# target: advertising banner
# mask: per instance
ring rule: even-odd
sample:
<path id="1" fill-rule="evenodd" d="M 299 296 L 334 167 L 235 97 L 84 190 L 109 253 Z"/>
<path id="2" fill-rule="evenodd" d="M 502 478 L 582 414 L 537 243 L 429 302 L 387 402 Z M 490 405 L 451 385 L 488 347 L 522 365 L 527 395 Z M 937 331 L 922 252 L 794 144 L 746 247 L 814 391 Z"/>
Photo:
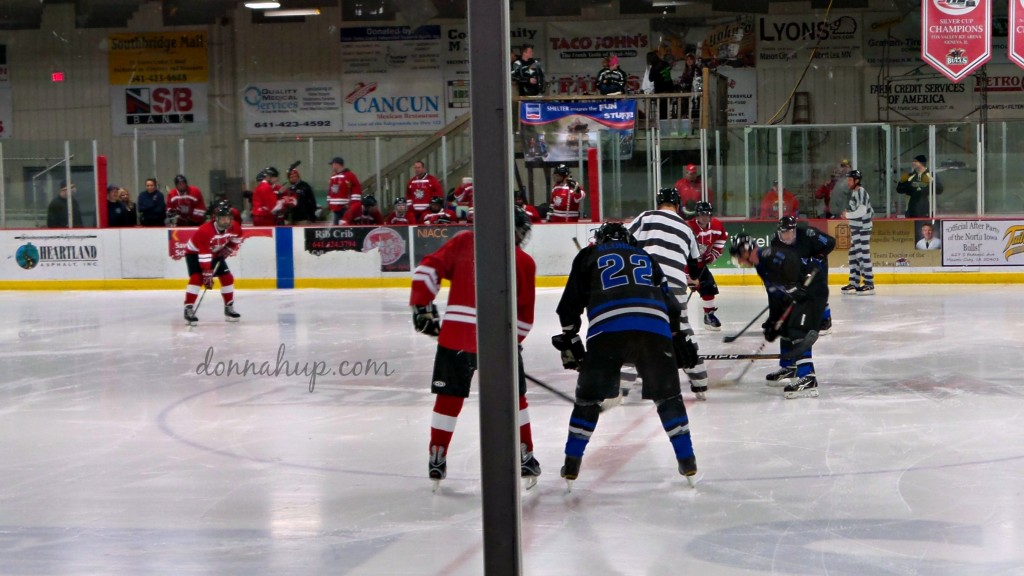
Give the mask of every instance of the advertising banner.
<path id="1" fill-rule="evenodd" d="M 1008 45 L 1008 56 L 1012 62 L 1023 68 L 1024 68 L 1024 0 L 1009 0 Z"/>
<path id="2" fill-rule="evenodd" d="M 636 110 L 636 100 L 592 100 L 577 102 L 520 102 L 521 133 L 523 141 L 524 159 L 528 161 L 557 162 L 572 162 L 586 156 L 586 148 L 596 147 L 601 131 L 612 131 L 616 136 L 615 141 L 618 145 L 621 158 L 629 159 L 633 153 Z"/>
<path id="3" fill-rule="evenodd" d="M 279 133 L 299 134 L 340 132 L 342 128 L 341 87 L 337 82 L 303 82 L 269 83 L 247 85 L 242 92 L 243 132 L 248 135 Z"/>
<path id="4" fill-rule="evenodd" d="M 184 258 L 186 247 L 198 228 L 171 228 L 167 230 L 168 234 L 168 254 L 172 259 L 177 260 Z M 243 242 L 249 238 L 260 237 L 273 238 L 273 230 L 270 228 L 242 228 L 242 238 Z"/>
<path id="5" fill-rule="evenodd" d="M 472 226 L 418 226 L 412 229 L 415 253 L 418 259 L 422 259 L 423 257 L 436 251 L 450 239 L 459 233 L 468 230 L 472 230 Z"/>
<path id="6" fill-rule="evenodd" d="M 612 55 L 618 56 L 620 69 L 629 75 L 641 76 L 646 67 L 646 54 L 650 49 L 650 23 L 646 20 L 627 20 L 611 22 L 570 20 L 558 22 L 549 22 L 547 26 L 547 62 L 542 62 L 546 72 L 552 76 L 567 75 L 589 75 L 595 78 L 602 67 L 602 59 Z"/>
<path id="7" fill-rule="evenodd" d="M 921 53 L 922 59 L 953 82 L 957 83 L 988 61 L 991 55 L 991 0 L 924 0 L 922 4 Z"/>
<path id="8" fill-rule="evenodd" d="M 375 249 L 380 252 L 381 272 L 410 271 L 409 242 L 409 227 L 388 227 L 346 226 L 348 227 L 304 228 L 305 242 L 305 250 L 316 257 L 334 251 L 353 251 L 368 252 Z"/>
<path id="9" fill-rule="evenodd" d="M 410 72 L 441 69 L 441 27 L 437 25 L 426 25 L 415 29 L 405 26 L 362 27 L 342 28 L 340 32 L 342 75 L 361 75 L 369 73 L 390 73 L 397 76 L 403 76 Z"/>
<path id="10" fill-rule="evenodd" d="M 941 222 L 942 234 L 942 266 L 1024 266 L 1024 221 L 1017 220 L 1005 221 L 981 221 L 948 220 Z"/>
<path id="11" fill-rule="evenodd" d="M 149 85 L 112 86 L 110 90 L 113 131 L 114 135 L 132 135 L 135 129 L 148 134 L 174 135 L 201 132 L 205 132 L 208 126 L 208 84 Z"/>
<path id="12" fill-rule="evenodd" d="M 3 253 L 10 255 L 5 259 L 4 270 L 2 276 L 9 279 L 87 278 L 102 275 L 104 254 L 102 241 L 96 233 L 44 231 L 39 233 L 18 233 L 12 236 L 4 236 Z"/>
<path id="13" fill-rule="evenodd" d="M 923 123 L 960 121 L 986 109 L 989 120 L 1011 120 L 1024 118 L 1024 100 L 1020 97 L 1024 89 L 1024 71 L 1011 64 L 998 65 L 990 63 L 985 67 L 986 75 L 971 75 L 960 83 L 951 83 L 936 74 L 920 74 L 920 67 L 893 67 L 891 71 L 893 75 L 888 83 L 880 83 L 875 69 L 865 69 L 864 119 L 869 120 L 909 120 Z"/>
<path id="14" fill-rule="evenodd" d="M 819 64 L 829 66 L 850 66 L 858 64 L 862 58 L 861 14 L 830 14 L 830 21 L 825 21 L 821 16 L 812 13 L 764 16 L 757 18 L 757 67 L 776 68 L 806 63 L 815 47 L 814 58 Z"/>
<path id="15" fill-rule="evenodd" d="M 434 73 L 417 75 L 405 74 L 398 76 L 391 74 L 359 74 L 346 76 L 342 90 L 345 95 L 343 105 L 344 130 L 350 132 L 432 131 L 443 127 L 445 118 L 443 81 Z"/>

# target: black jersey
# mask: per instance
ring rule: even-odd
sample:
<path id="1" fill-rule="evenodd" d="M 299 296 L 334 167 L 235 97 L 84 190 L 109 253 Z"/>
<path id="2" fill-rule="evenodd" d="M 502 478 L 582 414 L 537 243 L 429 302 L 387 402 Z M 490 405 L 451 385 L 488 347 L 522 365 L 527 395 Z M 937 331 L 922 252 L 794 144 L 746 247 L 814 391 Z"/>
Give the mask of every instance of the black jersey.
<path id="1" fill-rule="evenodd" d="M 805 274 L 810 273 L 813 268 L 819 270 L 811 284 L 811 291 L 818 295 L 828 295 L 828 265 L 827 256 L 834 250 L 836 243 L 835 238 L 813 227 L 797 227 L 796 232 L 796 238 L 792 245 L 786 244 L 776 236 L 771 243 L 772 248 L 788 250 L 794 253 L 801 259 L 801 271 Z"/>
<path id="2" fill-rule="evenodd" d="M 798 254 L 786 248 L 773 247 L 757 248 L 758 258 L 758 263 L 755 268 L 770 296 L 779 295 L 788 288 L 792 288 L 802 281 L 802 263 Z"/>
<path id="3" fill-rule="evenodd" d="M 679 325 L 680 309 L 675 297 L 671 295 L 666 279 L 659 265 L 642 249 L 624 242 L 608 242 L 583 248 L 575 257 L 567 283 L 557 309 L 558 314 L 564 331 L 579 331 L 582 311 L 587 310 L 589 324 L 587 340 L 603 333 L 634 331 L 650 332 L 669 338 Z"/>

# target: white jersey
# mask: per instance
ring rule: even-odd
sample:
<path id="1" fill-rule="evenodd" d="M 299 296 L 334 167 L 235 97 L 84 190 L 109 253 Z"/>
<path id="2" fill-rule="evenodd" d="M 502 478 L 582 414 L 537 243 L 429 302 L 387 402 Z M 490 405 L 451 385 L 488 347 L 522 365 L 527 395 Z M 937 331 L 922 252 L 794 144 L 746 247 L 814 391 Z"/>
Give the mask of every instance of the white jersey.
<path id="1" fill-rule="evenodd" d="M 629 224 L 627 228 L 637 240 L 639 245 L 657 261 L 667 278 L 670 286 L 675 294 L 685 294 L 687 283 L 686 267 L 688 259 L 698 259 L 700 255 L 699 246 L 693 233 L 686 221 L 674 211 L 664 210 L 651 210 L 641 214 Z"/>

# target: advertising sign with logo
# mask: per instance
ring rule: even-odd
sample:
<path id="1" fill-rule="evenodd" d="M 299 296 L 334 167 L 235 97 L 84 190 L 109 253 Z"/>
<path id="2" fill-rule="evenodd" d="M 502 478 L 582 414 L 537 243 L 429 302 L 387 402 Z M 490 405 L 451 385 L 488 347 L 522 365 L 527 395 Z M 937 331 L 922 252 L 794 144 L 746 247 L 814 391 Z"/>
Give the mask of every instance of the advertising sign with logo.
<path id="1" fill-rule="evenodd" d="M 618 144 L 622 160 L 630 158 L 633 152 L 636 111 L 636 100 L 596 100 L 573 102 L 520 102 L 521 134 L 525 160 L 549 162 L 573 162 L 586 157 L 587 148 L 595 147 L 602 132 L 609 132 L 614 135 L 614 142 Z"/>
<path id="2" fill-rule="evenodd" d="M 0 43 L 0 139 L 11 138 L 11 122 L 13 115 L 13 108 L 12 103 L 6 45 Z"/>
<path id="3" fill-rule="evenodd" d="M 314 256 L 318 256 L 335 251 L 353 251 L 368 252 L 375 249 L 380 253 L 382 272 L 410 271 L 409 244 L 409 227 L 381 227 L 351 226 L 349 227 L 305 228 L 305 250 Z"/>
<path id="4" fill-rule="evenodd" d="M 549 87 L 549 93 L 562 94 L 598 93 L 595 79 L 602 68 L 602 59 L 615 54 L 619 59 L 619 68 L 630 77 L 628 85 L 631 89 L 639 89 L 641 77 L 646 67 L 646 53 L 651 50 L 650 25 L 648 20 L 625 20 L 615 22 L 593 21 L 565 21 L 548 23 L 546 45 L 547 61 L 535 52 L 535 58 L 540 59 Z"/>
<path id="5" fill-rule="evenodd" d="M 186 251 L 186 247 L 198 228 L 172 228 L 168 230 L 168 254 L 172 259 L 177 260 L 184 258 Z M 269 228 L 242 228 L 242 238 L 243 242 L 249 238 L 260 237 L 273 238 L 273 230 Z"/>
<path id="6" fill-rule="evenodd" d="M 1023 68 L 1024 68 L 1024 0 L 1009 0 L 1008 45 L 1008 56 L 1012 62 Z"/>
<path id="7" fill-rule="evenodd" d="M 337 82 L 301 82 L 269 83 L 247 85 L 242 91 L 243 131 L 250 135 L 278 133 L 300 134 L 340 132 L 342 127 L 341 98 L 341 88 Z"/>
<path id="8" fill-rule="evenodd" d="M 862 58 L 861 14 L 832 14 L 828 22 L 816 14 L 799 14 L 772 16 L 762 16 L 757 19 L 757 66 L 769 68 L 786 67 L 807 62 L 814 49 L 814 58 L 819 65 L 834 66 L 856 65 Z"/>
<path id="9" fill-rule="evenodd" d="M 18 233 L 3 236 L 3 246 L 6 254 L 3 277 L 11 279 L 68 279 L 90 277 L 102 274 L 102 241 L 96 234 L 84 233 Z"/>
<path id="10" fill-rule="evenodd" d="M 869 120 L 887 121 L 944 122 L 961 121 L 986 109 L 989 120 L 1010 120 L 1024 118 L 1024 100 L 1020 97 L 1024 89 L 1024 73 L 1016 66 L 1009 64 L 995 65 L 990 62 L 985 68 L 986 75 L 971 75 L 960 83 L 951 83 L 935 73 L 921 73 L 922 67 L 892 67 L 889 83 L 880 83 L 876 69 L 865 69 L 864 119 Z"/>
<path id="11" fill-rule="evenodd" d="M 403 76 L 407 73 L 423 70 L 441 70 L 441 27 L 437 25 L 427 25 L 414 29 L 404 26 L 365 27 L 343 28 L 340 30 L 342 75 L 362 75 L 368 73 L 387 73 Z"/>
<path id="12" fill-rule="evenodd" d="M 953 82 L 957 83 L 988 61 L 991 55 L 991 0 L 924 0 L 922 4 L 921 53 L 922 59 Z"/>
<path id="13" fill-rule="evenodd" d="M 472 226 L 418 226 L 410 229 L 413 234 L 413 238 L 415 253 L 419 259 L 428 254 L 430 254 L 441 248 L 447 241 L 459 233 L 468 230 L 472 230 Z"/>
<path id="14" fill-rule="evenodd" d="M 445 87 L 442 79 L 435 73 L 415 75 L 406 73 L 400 76 L 393 74 L 362 74 L 346 76 L 342 89 L 344 96 L 343 110 L 344 132 L 375 132 L 430 131 L 443 127 L 445 119 L 444 96 Z"/>
<path id="15" fill-rule="evenodd" d="M 946 220 L 941 223 L 942 231 L 942 266 L 1024 266 L 1024 221 L 982 221 Z"/>
<path id="16" fill-rule="evenodd" d="M 204 30 L 159 33 L 111 34 L 108 38 L 108 63 L 113 129 L 114 135 L 131 135 L 135 131 L 150 134 L 177 134 L 205 132 L 208 126 L 207 103 L 209 70 L 207 52 L 207 35 Z"/>

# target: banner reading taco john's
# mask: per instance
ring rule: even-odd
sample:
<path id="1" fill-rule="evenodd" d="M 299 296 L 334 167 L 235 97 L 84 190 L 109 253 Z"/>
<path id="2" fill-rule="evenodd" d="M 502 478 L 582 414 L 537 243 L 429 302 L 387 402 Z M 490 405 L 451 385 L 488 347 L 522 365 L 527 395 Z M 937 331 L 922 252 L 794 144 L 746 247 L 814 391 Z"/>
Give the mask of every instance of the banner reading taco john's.
<path id="1" fill-rule="evenodd" d="M 991 56 L 991 0 L 925 0 L 922 4 L 922 45 L 921 49 L 922 59 L 953 82 L 957 83 L 987 62 Z"/>
<path id="2" fill-rule="evenodd" d="M 616 135 L 621 159 L 628 159 L 632 156 L 636 113 L 636 101 L 615 99 L 568 102 L 520 102 L 520 119 L 525 159 L 547 162 L 573 162 L 586 155 L 587 148 L 596 147 L 601 131 L 609 131 Z"/>

